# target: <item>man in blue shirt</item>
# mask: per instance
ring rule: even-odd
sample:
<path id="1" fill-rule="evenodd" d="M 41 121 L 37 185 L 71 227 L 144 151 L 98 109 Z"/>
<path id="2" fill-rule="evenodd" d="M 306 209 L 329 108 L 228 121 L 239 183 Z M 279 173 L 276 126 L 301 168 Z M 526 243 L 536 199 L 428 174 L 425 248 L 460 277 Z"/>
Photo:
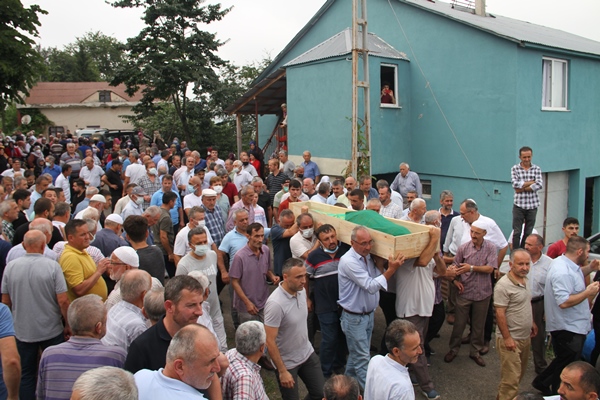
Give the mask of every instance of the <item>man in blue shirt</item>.
<path id="1" fill-rule="evenodd" d="M 170 210 L 170 214 L 173 225 L 174 231 L 175 236 L 181 227 L 182 229 L 185 225 L 183 215 L 183 209 L 181 199 L 179 193 L 175 192 L 177 198 L 174 207 Z M 155 205 L 160 207 L 162 204 L 162 200 L 164 193 L 169 192 L 173 192 L 173 179 L 171 175 L 164 175 L 162 181 L 162 188 L 153 194 L 150 203 L 151 206 Z"/>
<path id="2" fill-rule="evenodd" d="M 56 182 L 56 178 L 62 173 L 62 171 L 61 167 L 55 164 L 55 157 L 51 155 L 50 155 L 45 158 L 46 165 L 47 166 L 43 169 L 42 174 L 49 174 L 51 175 L 53 179 L 52 183 L 54 184 Z"/>
<path id="3" fill-rule="evenodd" d="M 311 161 L 311 153 L 308 151 L 304 151 L 303 156 L 304 162 L 299 165 L 304 169 L 303 178 L 310 178 L 314 180 L 315 184 L 319 182 L 320 178 L 320 172 L 318 166 L 315 162 Z"/>
<path id="4" fill-rule="evenodd" d="M 546 316 L 546 330 L 551 333 L 555 358 L 546 369 L 533 380 L 532 386 L 540 391 L 546 396 L 557 393 L 561 380 L 560 375 L 562 370 L 570 363 L 580 359 L 586 336 L 591 327 L 590 320 L 590 312 L 588 300 L 593 299 L 600 289 L 600 282 L 592 282 L 586 289 L 584 277 L 592 271 L 597 271 L 600 264 L 596 259 L 587 266 L 581 267 L 589 257 L 590 245 L 586 239 L 578 236 L 572 236 L 567 243 L 567 248 L 565 254 L 555 259 L 550 265 L 544 291 L 544 305 Z"/>

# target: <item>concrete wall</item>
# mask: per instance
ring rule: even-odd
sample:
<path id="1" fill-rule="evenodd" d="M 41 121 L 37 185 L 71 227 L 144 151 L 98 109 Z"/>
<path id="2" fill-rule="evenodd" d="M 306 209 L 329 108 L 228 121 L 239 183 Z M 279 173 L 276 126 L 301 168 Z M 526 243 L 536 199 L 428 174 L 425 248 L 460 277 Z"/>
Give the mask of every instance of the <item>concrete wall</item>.
<path id="1" fill-rule="evenodd" d="M 120 116 L 133 114 L 130 107 L 114 107 L 80 108 L 62 108 L 40 109 L 41 112 L 46 115 L 49 120 L 53 121 L 56 126 L 65 126 L 72 131 L 89 126 L 99 126 L 103 128 L 118 129 L 133 129 L 134 127 L 131 123 L 125 122 Z"/>

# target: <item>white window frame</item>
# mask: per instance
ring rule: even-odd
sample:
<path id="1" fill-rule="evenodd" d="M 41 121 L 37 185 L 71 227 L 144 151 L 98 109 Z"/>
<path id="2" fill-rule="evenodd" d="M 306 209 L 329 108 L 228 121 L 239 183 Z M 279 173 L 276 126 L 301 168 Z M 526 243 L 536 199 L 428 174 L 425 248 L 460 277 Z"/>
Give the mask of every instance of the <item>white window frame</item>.
<path id="1" fill-rule="evenodd" d="M 422 198 L 428 200 L 432 198 L 431 192 L 432 194 L 432 181 L 427 179 L 423 179 L 421 180 L 422 190 Z"/>
<path id="2" fill-rule="evenodd" d="M 380 73 L 382 67 L 393 68 L 394 70 L 394 84 L 395 92 L 394 90 L 395 103 L 393 104 L 383 103 L 379 102 L 381 108 L 401 108 L 399 105 L 399 96 L 398 91 L 399 93 L 398 82 L 398 66 L 394 64 L 381 63 L 380 66 Z M 381 87 L 378 93 L 381 94 Z"/>
<path id="3" fill-rule="evenodd" d="M 546 57 L 542 57 L 542 110 L 555 111 L 568 111 L 568 81 L 569 77 L 568 64 L 568 60 Z M 560 90 L 562 89 L 562 99 L 558 99 L 563 103 L 558 106 L 553 105 L 553 99 L 561 96 Z M 562 81 L 562 88 L 559 87 L 561 79 Z M 557 78 L 562 74 L 562 79 Z"/>

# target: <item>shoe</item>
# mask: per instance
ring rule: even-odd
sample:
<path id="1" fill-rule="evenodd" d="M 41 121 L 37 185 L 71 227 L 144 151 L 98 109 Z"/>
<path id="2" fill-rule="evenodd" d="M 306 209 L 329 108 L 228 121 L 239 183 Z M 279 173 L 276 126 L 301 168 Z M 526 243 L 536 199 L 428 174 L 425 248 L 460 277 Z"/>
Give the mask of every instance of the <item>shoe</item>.
<path id="1" fill-rule="evenodd" d="M 461 341 L 461 344 L 469 344 L 470 342 L 470 335 L 466 335 L 468 336 L 463 337 Z"/>
<path id="2" fill-rule="evenodd" d="M 486 365 L 486 364 L 483 358 L 479 355 L 475 356 L 469 356 L 476 364 L 482 367 L 485 367 Z"/>
<path id="3" fill-rule="evenodd" d="M 426 356 L 427 364 L 428 367 L 432 366 L 431 365 L 431 361 L 430 356 Z"/>
<path id="4" fill-rule="evenodd" d="M 542 396 L 551 396 L 552 394 L 552 392 L 549 386 L 545 386 L 539 382 L 538 383 L 537 379 L 534 379 L 531 385 L 534 388 L 542 393 Z"/>
<path id="5" fill-rule="evenodd" d="M 441 397 L 440 395 L 436 390 L 432 389 L 432 390 L 428 392 L 422 391 L 423 395 L 428 399 L 432 399 L 433 400 L 442 398 Z"/>
<path id="6" fill-rule="evenodd" d="M 436 353 L 434 349 L 432 348 L 430 348 L 430 355 L 435 355 Z"/>
<path id="7" fill-rule="evenodd" d="M 484 345 L 479 353 L 481 354 L 479 355 L 486 355 L 489 351 L 489 346 L 490 342 L 489 341 L 485 341 L 487 342 L 484 342 Z"/>
<path id="8" fill-rule="evenodd" d="M 451 350 L 445 355 L 444 360 L 446 363 L 450 363 L 451 362 L 456 358 L 457 355 L 458 354 Z"/>
<path id="9" fill-rule="evenodd" d="M 413 386 L 419 386 L 419 384 L 415 376 L 410 375 L 411 382 Z"/>
<path id="10" fill-rule="evenodd" d="M 446 322 L 451 325 L 453 325 L 455 321 L 455 317 L 454 314 L 448 314 L 447 319 L 446 317 Z"/>
<path id="11" fill-rule="evenodd" d="M 266 370 L 270 371 L 274 371 L 276 369 L 275 368 L 271 362 L 267 357 L 263 355 L 259 360 L 258 363 L 260 366 Z"/>

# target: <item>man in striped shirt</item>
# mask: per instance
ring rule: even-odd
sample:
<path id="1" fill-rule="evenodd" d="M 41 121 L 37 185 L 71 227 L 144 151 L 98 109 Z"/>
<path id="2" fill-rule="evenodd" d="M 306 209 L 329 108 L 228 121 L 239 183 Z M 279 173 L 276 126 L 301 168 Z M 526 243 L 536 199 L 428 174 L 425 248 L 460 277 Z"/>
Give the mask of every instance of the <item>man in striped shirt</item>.
<path id="1" fill-rule="evenodd" d="M 68 341 L 55 346 L 51 346 L 44 350 L 40 361 L 37 388 L 37 399 L 70 399 L 73 384 L 81 374 L 91 369 L 104 366 L 123 367 L 127 352 L 119 346 L 105 346 L 100 340 L 106 333 L 107 314 L 102 300 L 99 296 L 91 294 L 75 299 L 70 305 L 67 316 L 73 335 Z"/>

